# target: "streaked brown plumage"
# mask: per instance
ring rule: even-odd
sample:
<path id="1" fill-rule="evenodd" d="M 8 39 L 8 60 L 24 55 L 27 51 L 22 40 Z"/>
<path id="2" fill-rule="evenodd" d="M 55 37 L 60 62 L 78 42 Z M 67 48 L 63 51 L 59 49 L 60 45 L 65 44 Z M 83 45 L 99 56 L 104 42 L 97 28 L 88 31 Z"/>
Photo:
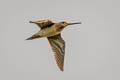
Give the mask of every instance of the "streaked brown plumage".
<path id="1" fill-rule="evenodd" d="M 62 38 L 61 36 L 61 32 L 66 26 L 74 24 L 81 24 L 81 22 L 75 23 L 71 23 L 63 22 L 55 23 L 50 20 L 42 20 L 40 21 L 34 21 L 36 22 L 30 21 L 30 23 L 32 23 L 37 24 L 40 29 L 41 27 L 41 30 L 39 32 L 28 38 L 25 40 L 30 40 L 38 38 L 47 37 L 48 40 L 51 46 L 55 56 L 56 62 L 61 71 L 64 71 L 64 63 L 65 49 L 65 42 Z"/>

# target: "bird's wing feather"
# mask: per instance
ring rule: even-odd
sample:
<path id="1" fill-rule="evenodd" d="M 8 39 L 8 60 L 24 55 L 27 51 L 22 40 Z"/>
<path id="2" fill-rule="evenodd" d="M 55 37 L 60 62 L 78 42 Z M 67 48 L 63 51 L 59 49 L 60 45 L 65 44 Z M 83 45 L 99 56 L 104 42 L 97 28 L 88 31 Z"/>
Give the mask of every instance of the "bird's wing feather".
<path id="1" fill-rule="evenodd" d="M 64 68 L 64 62 L 65 48 L 65 41 L 61 38 L 61 34 L 58 34 L 58 35 L 50 37 L 48 37 L 48 40 L 51 46 L 53 51 L 54 51 L 54 55 L 55 55 L 56 62 L 61 71 L 65 70 L 64 69 L 63 66 Z"/>
<path id="2" fill-rule="evenodd" d="M 43 20 L 39 21 L 39 24 L 36 24 L 42 29 L 48 27 L 54 24 L 51 20 Z"/>

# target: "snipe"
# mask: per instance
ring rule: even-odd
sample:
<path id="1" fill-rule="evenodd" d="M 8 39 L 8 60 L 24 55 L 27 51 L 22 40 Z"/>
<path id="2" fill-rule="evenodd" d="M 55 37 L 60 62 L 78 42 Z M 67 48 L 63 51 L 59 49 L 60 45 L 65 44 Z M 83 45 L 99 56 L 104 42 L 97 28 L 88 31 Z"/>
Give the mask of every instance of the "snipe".
<path id="1" fill-rule="evenodd" d="M 61 35 L 61 31 L 66 27 L 69 25 L 77 24 L 81 24 L 81 22 L 74 23 L 70 23 L 64 22 L 55 23 L 50 20 L 43 20 L 39 21 L 30 21 L 30 23 L 32 23 L 37 24 L 40 29 L 41 27 L 41 30 L 32 36 L 26 39 L 27 40 L 32 40 L 38 38 L 46 37 L 48 40 L 51 46 L 55 56 L 56 62 L 61 71 L 64 71 L 64 63 L 65 49 L 65 42 L 62 38 Z"/>

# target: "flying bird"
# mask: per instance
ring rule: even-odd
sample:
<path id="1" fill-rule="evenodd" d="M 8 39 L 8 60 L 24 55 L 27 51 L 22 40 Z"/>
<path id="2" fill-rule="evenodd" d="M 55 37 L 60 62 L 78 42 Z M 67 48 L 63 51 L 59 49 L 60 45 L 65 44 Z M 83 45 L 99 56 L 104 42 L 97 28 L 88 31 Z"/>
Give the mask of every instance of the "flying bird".
<path id="1" fill-rule="evenodd" d="M 49 20 L 41 20 L 39 21 L 30 21 L 28 22 L 33 23 L 37 25 L 38 25 L 38 26 L 40 29 L 40 31 L 28 38 L 25 40 L 33 40 L 33 39 L 46 37 L 48 40 L 51 46 L 54 53 L 55 58 L 56 62 L 56 63 L 61 71 L 64 71 L 64 63 L 65 49 L 65 42 L 61 36 L 61 33 L 63 29 L 69 25 L 80 24 L 81 24 L 81 22 L 73 23 L 64 22 L 54 23 L 53 21 Z"/>

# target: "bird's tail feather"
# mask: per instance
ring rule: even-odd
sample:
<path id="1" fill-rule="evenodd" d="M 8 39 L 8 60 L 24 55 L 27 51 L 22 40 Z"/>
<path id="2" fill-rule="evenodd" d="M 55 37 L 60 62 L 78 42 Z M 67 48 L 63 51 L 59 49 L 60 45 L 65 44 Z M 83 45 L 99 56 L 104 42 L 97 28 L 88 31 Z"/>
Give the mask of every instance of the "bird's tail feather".
<path id="1" fill-rule="evenodd" d="M 26 39 L 27 40 L 31 40 L 42 37 L 40 35 L 36 35 L 36 34 Z"/>

